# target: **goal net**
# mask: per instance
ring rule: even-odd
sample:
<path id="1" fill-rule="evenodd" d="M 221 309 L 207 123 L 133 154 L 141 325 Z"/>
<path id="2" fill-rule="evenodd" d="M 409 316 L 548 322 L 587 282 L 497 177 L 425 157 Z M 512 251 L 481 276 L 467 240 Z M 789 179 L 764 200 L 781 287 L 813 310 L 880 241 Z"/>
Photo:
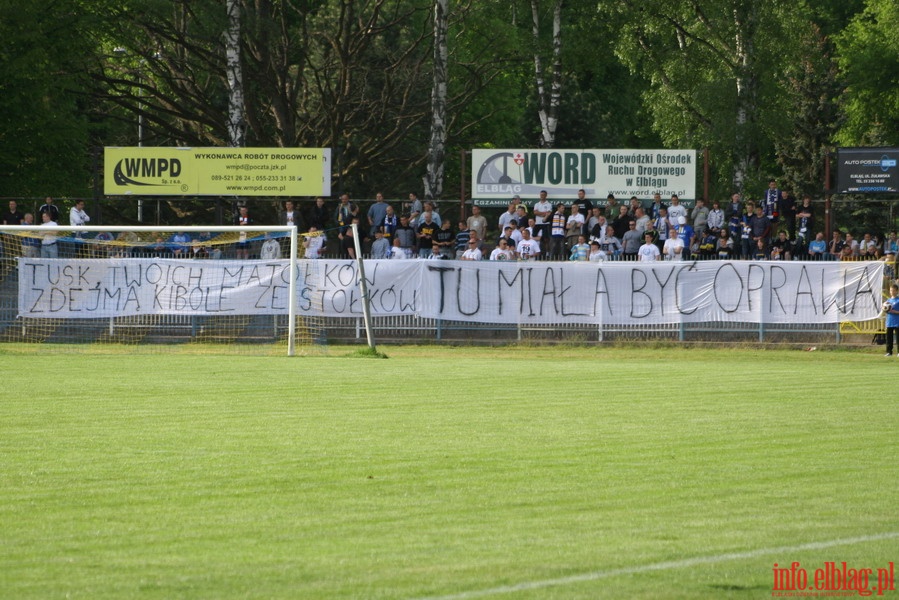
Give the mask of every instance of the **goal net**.
<path id="1" fill-rule="evenodd" d="M 0 344 L 51 344 L 68 352 L 124 344 L 148 352 L 172 352 L 173 344 L 191 352 L 290 355 L 322 351 L 326 338 L 321 312 L 315 306 L 314 286 L 319 262 L 306 247 L 317 249 L 319 240 L 305 243 L 294 227 L 279 226 L 131 227 L 41 227 L 22 225 L 0 227 Z"/>

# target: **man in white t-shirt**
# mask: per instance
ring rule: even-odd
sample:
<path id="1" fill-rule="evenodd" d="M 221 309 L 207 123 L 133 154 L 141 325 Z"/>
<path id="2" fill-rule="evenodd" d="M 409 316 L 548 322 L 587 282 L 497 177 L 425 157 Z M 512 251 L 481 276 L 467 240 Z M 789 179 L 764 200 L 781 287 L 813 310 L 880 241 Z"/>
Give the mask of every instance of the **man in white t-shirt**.
<path id="1" fill-rule="evenodd" d="M 679 203 L 679 198 L 675 193 L 671 197 L 671 202 L 669 205 L 667 210 L 669 222 L 672 224 L 677 225 L 679 221 L 679 217 L 684 217 L 686 220 L 687 214 L 687 209 Z"/>
<path id="2" fill-rule="evenodd" d="M 674 261 L 678 261 L 683 260 L 684 242 L 677 233 L 676 229 L 672 227 L 669 231 L 668 239 L 664 242 L 663 252 L 665 260 Z"/>
<path id="3" fill-rule="evenodd" d="M 489 260 L 494 261 L 508 261 L 514 259 L 514 254 L 512 250 L 510 250 L 506 238 L 501 238 L 498 243 L 498 246 L 491 252 Z"/>
<path id="4" fill-rule="evenodd" d="M 461 256 L 460 260 L 475 261 L 480 261 L 482 258 L 482 253 L 478 246 L 478 240 L 470 240 L 468 243 L 468 248 Z"/>
<path id="5" fill-rule="evenodd" d="M 533 209 L 535 221 L 535 225 L 540 231 L 540 235 L 548 237 L 549 233 L 548 228 L 549 220 L 553 212 L 553 208 L 547 199 L 548 193 L 545 190 L 540 192 L 538 202 L 534 205 Z"/>
<path id="6" fill-rule="evenodd" d="M 325 235 L 323 232 L 319 232 L 316 226 L 310 226 L 308 233 L 304 236 L 303 243 L 306 258 L 317 259 L 321 257 L 327 240 Z"/>
<path id="7" fill-rule="evenodd" d="M 522 240 L 518 242 L 516 249 L 520 259 L 532 261 L 540 254 L 540 244 L 530 236 L 530 231 L 526 228 L 521 231 Z"/>
<path id="8" fill-rule="evenodd" d="M 661 260 L 661 254 L 657 246 L 653 241 L 653 236 L 650 232 L 643 235 L 645 243 L 638 249 L 638 260 L 641 262 L 652 262 Z"/>

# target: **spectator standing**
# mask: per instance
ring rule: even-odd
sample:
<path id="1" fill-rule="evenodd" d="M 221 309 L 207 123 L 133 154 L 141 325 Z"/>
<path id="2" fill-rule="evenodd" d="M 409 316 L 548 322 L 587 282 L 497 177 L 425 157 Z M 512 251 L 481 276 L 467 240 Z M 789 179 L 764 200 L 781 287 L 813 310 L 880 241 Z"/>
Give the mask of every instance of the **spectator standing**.
<path id="1" fill-rule="evenodd" d="M 397 228 L 394 234 L 396 239 L 400 240 L 400 245 L 410 257 L 416 252 L 417 236 L 416 231 L 410 226 L 410 218 L 407 214 L 400 217 L 400 224 Z"/>
<path id="2" fill-rule="evenodd" d="M 24 219 L 24 214 L 18 209 L 16 201 L 12 200 L 9 203 L 9 210 L 3 215 L 2 222 L 5 225 L 20 225 Z"/>
<path id="3" fill-rule="evenodd" d="M 593 207 L 592 203 L 586 196 L 586 191 L 583 189 L 579 189 L 577 193 L 577 198 L 575 202 L 578 206 L 580 214 L 586 219 L 591 215 Z"/>
<path id="4" fill-rule="evenodd" d="M 690 214 L 690 221 L 697 237 L 698 238 L 704 237 L 704 233 L 707 227 L 710 211 L 705 205 L 704 199 L 696 199 L 696 203 Z"/>
<path id="5" fill-rule="evenodd" d="M 358 212 L 358 207 L 350 201 L 349 194 L 345 193 L 340 196 L 340 201 L 335 213 L 335 219 L 337 223 L 338 231 L 338 238 L 342 240 L 345 233 L 351 224 L 353 218 Z"/>
<path id="6" fill-rule="evenodd" d="M 563 260 L 565 256 L 565 244 L 566 224 L 567 220 L 564 211 L 564 203 L 558 203 L 551 219 L 551 236 L 549 254 L 550 259 L 555 260 Z"/>
<path id="7" fill-rule="evenodd" d="M 512 220 L 517 220 L 517 208 L 515 203 L 509 202 L 507 209 L 504 213 L 502 213 L 498 219 L 498 229 L 503 232 L 505 228 Z"/>
<path id="8" fill-rule="evenodd" d="M 440 253 L 444 258 L 451 259 L 455 259 L 455 234 L 451 231 L 449 219 L 441 225 L 439 230 L 435 233 L 434 240 L 438 245 Z"/>
<path id="9" fill-rule="evenodd" d="M 379 191 L 376 195 L 376 201 L 369 209 L 367 215 L 370 235 L 374 236 L 375 232 L 383 225 L 387 212 L 387 204 L 382 193 Z"/>
<path id="10" fill-rule="evenodd" d="M 424 212 L 422 216 L 422 221 L 418 226 L 416 235 L 418 244 L 420 258 L 427 258 L 431 255 L 432 246 L 438 227 L 432 218 L 432 213 L 428 212 Z"/>
<path id="11" fill-rule="evenodd" d="M 770 179 L 768 188 L 765 193 L 761 206 L 764 214 L 772 223 L 777 221 L 778 211 L 781 195 L 781 191 L 777 187 L 777 183 L 775 179 Z"/>
<path id="12" fill-rule="evenodd" d="M 663 252 L 666 261 L 679 261 L 683 260 L 684 244 L 682 239 L 674 227 L 670 227 L 667 238 L 664 245 Z"/>
<path id="13" fill-rule="evenodd" d="M 466 221 L 459 221 L 458 225 L 459 229 L 455 236 L 454 253 L 456 259 L 460 259 L 467 248 L 468 242 L 471 238 L 471 232 L 468 227 Z"/>
<path id="14" fill-rule="evenodd" d="M 236 257 L 239 259 L 249 259 L 249 249 L 248 234 L 244 231 L 240 231 L 236 248 Z M 244 205 L 238 208 L 238 214 L 234 220 L 234 225 L 241 226 L 249 226 L 253 225 L 253 221 L 248 212 L 248 207 Z"/>
<path id="15" fill-rule="evenodd" d="M 40 258 L 58 258 L 57 234 L 53 232 L 48 232 L 41 237 Z M 41 212 L 42 222 L 42 226 L 49 227 L 55 227 L 59 224 L 51 219 L 50 211 Z"/>
<path id="16" fill-rule="evenodd" d="M 712 203 L 712 208 L 709 212 L 707 220 L 707 227 L 717 236 L 719 235 L 721 230 L 725 228 L 725 216 L 724 211 L 720 208 L 720 204 L 717 200 Z"/>
<path id="17" fill-rule="evenodd" d="M 321 258 L 326 244 L 326 237 L 324 232 L 320 232 L 316 225 L 311 225 L 308 232 L 303 239 L 303 244 L 305 251 L 305 258 L 314 259 Z"/>
<path id="18" fill-rule="evenodd" d="M 31 232 L 26 234 L 22 241 L 23 251 L 23 256 L 26 258 L 39 258 L 42 242 L 41 238 L 36 235 L 36 233 Z M 34 226 L 34 218 L 32 213 L 24 213 L 21 224 L 19 225 Z"/>
<path id="19" fill-rule="evenodd" d="M 399 225 L 399 220 L 392 206 L 388 205 L 387 207 L 385 216 L 382 223 L 384 238 L 390 242 L 395 234 L 395 232 Z"/>
<path id="20" fill-rule="evenodd" d="M 637 257 L 642 240 L 641 232 L 638 231 L 636 221 L 632 219 L 628 224 L 628 229 L 622 237 L 623 253 L 624 260 L 635 261 Z"/>
<path id="21" fill-rule="evenodd" d="M 772 227 L 771 220 L 765 213 L 761 205 L 755 208 L 756 213 L 749 220 L 749 224 L 751 232 L 752 245 L 755 247 L 760 240 L 763 244 L 763 249 L 766 248 Z"/>
<path id="22" fill-rule="evenodd" d="M 729 220 L 736 216 L 737 219 L 741 219 L 744 213 L 744 209 L 741 200 L 741 195 L 738 193 L 733 193 L 731 197 L 730 201 L 725 208 L 725 218 Z"/>
<path id="23" fill-rule="evenodd" d="M 45 203 L 39 208 L 38 213 L 41 217 L 43 223 L 42 215 L 49 214 L 51 221 L 58 223 L 59 217 L 59 208 L 55 204 L 53 198 L 48 196 L 45 200 Z"/>
<path id="24" fill-rule="evenodd" d="M 476 205 L 472 207 L 472 215 L 467 218 L 468 229 L 475 232 L 480 240 L 486 239 L 487 231 L 487 219 L 481 214 L 481 210 L 479 206 Z"/>
<path id="25" fill-rule="evenodd" d="M 296 209 L 293 201 L 285 201 L 284 210 L 281 212 L 279 220 L 280 224 L 284 226 L 294 226 L 300 229 L 300 218 L 299 211 Z"/>
<path id="26" fill-rule="evenodd" d="M 540 230 L 539 235 L 536 230 L 532 231 L 532 237 L 544 237 L 548 238 L 550 234 L 549 230 L 549 223 L 553 210 L 552 206 L 548 201 L 547 197 L 548 195 L 546 191 L 542 190 L 539 195 L 539 199 L 535 204 L 533 208 L 535 222 L 535 226 Z"/>
<path id="27" fill-rule="evenodd" d="M 84 209 L 85 204 L 83 200 L 78 200 L 70 210 L 70 225 L 77 227 L 89 225 L 90 218 Z M 74 236 L 77 238 L 83 238 L 84 234 L 81 232 L 76 232 Z"/>
<path id="28" fill-rule="evenodd" d="M 580 214 L 579 204 L 572 204 L 570 208 L 571 212 L 566 222 L 566 236 L 567 246 L 570 248 L 574 246 L 577 242 L 578 236 L 582 235 L 585 222 L 584 215 Z"/>
<path id="29" fill-rule="evenodd" d="M 314 226 L 319 231 L 324 231 L 327 227 L 329 218 L 328 215 L 328 210 L 323 197 L 317 197 L 310 213 L 310 217 L 309 221 L 310 229 Z"/>
<path id="30" fill-rule="evenodd" d="M 785 223 L 787 227 L 788 239 L 793 240 L 796 236 L 796 220 L 797 208 L 795 199 L 791 193 L 787 190 L 781 190 L 778 205 L 779 216 Z"/>
<path id="31" fill-rule="evenodd" d="M 680 203 L 678 195 L 672 194 L 667 211 L 669 224 L 677 226 L 679 219 L 682 215 L 686 220 L 687 214 L 687 209 Z"/>
<path id="32" fill-rule="evenodd" d="M 883 307 L 886 313 L 886 352 L 885 356 L 889 357 L 893 355 L 894 340 L 899 344 L 899 285 L 895 283 L 890 285 L 890 298 L 885 302 Z"/>

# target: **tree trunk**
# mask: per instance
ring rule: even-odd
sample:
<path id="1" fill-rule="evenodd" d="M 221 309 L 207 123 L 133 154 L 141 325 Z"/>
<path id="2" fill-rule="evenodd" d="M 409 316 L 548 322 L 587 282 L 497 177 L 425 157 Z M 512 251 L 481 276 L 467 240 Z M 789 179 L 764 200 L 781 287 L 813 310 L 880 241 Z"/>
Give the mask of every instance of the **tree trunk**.
<path id="1" fill-rule="evenodd" d="M 448 53 L 447 36 L 448 0 L 434 0 L 434 43 L 433 66 L 433 85 L 431 99 L 431 131 L 427 170 L 424 180 L 424 198 L 435 200 L 441 198 L 445 169 L 446 113 Z"/>
<path id="2" fill-rule="evenodd" d="M 540 31 L 539 0 L 531 0 L 532 22 L 532 30 L 534 46 L 535 83 L 537 88 L 538 104 L 538 114 L 541 126 L 540 147 L 551 148 L 555 145 L 555 136 L 558 125 L 558 115 L 561 96 L 561 75 L 562 71 L 561 58 L 561 20 L 562 0 L 556 0 L 553 11 L 552 62 L 552 81 L 549 96 L 546 92 L 540 46 Z"/>
<path id="3" fill-rule="evenodd" d="M 241 147 L 245 145 L 246 121 L 240 46 L 241 24 L 240 0 L 227 0 L 228 27 L 225 33 L 225 43 L 227 78 L 229 93 L 228 125 L 229 143 L 230 147 Z"/>

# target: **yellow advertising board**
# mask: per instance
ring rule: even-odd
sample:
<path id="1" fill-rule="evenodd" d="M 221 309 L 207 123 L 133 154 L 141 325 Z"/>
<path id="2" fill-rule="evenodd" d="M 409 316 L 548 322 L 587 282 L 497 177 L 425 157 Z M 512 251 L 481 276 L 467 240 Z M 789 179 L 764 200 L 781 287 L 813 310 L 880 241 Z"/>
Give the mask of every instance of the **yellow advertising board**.
<path id="1" fill-rule="evenodd" d="M 184 195 L 219 196 L 330 196 L 331 166 L 330 148 L 216 148 L 166 147 L 106 147 L 104 154 L 104 194 L 109 195 L 135 195 L 158 196 Z"/>

